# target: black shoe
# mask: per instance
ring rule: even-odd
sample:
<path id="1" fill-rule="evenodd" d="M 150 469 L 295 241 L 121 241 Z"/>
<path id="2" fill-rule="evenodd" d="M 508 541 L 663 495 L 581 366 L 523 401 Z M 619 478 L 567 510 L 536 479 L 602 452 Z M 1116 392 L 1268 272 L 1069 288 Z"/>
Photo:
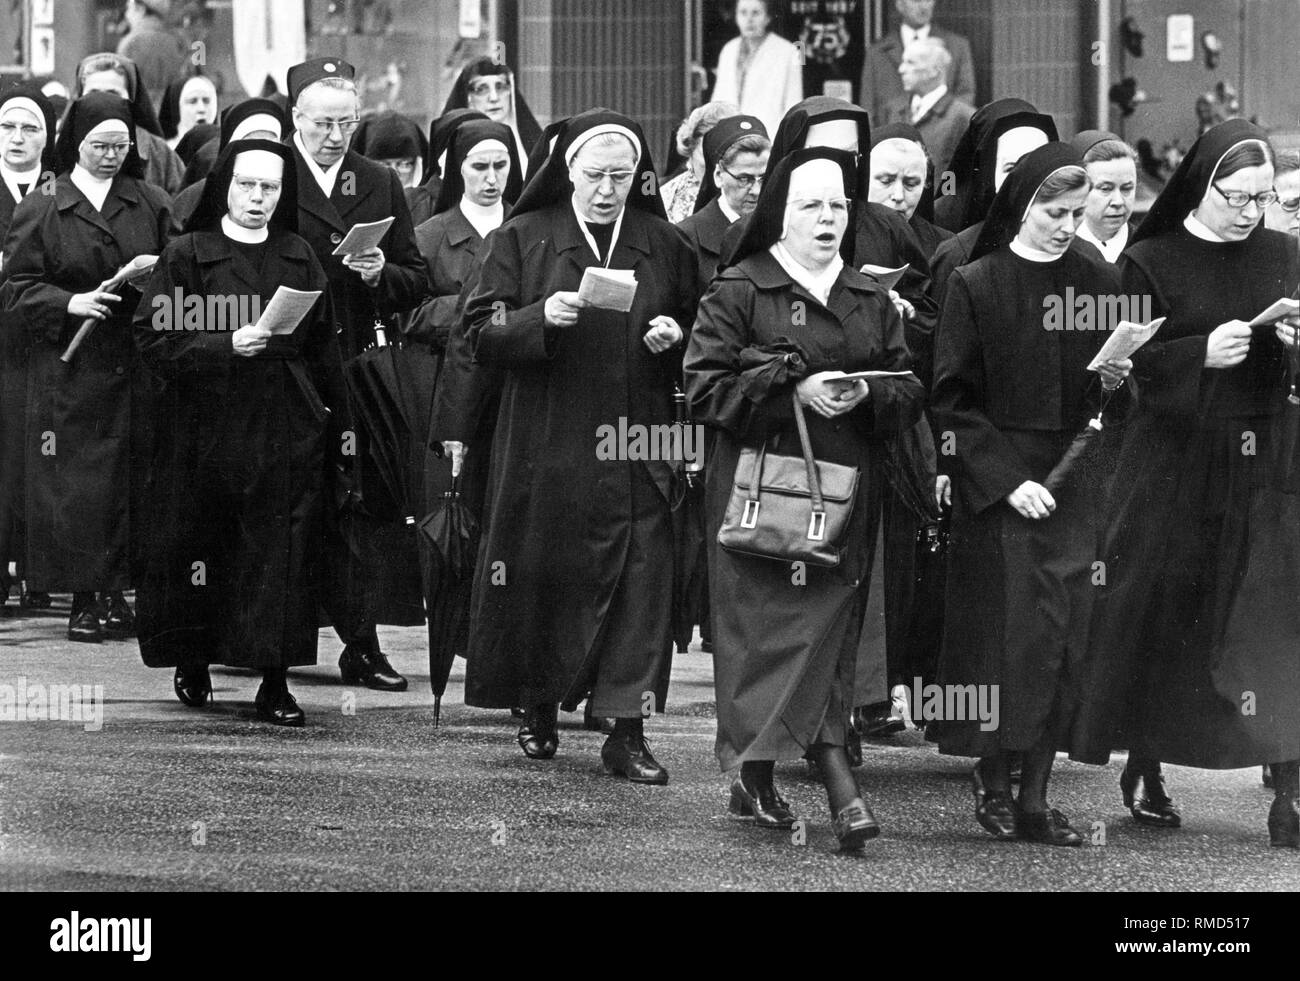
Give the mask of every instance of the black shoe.
<path id="1" fill-rule="evenodd" d="M 892 701 L 869 706 L 862 706 L 854 708 L 851 718 L 852 726 L 862 736 L 870 738 L 878 738 L 890 736 L 905 729 L 905 720 L 895 713 Z"/>
<path id="2" fill-rule="evenodd" d="M 998 840 L 1007 840 L 1017 838 L 1018 828 L 1018 812 L 1009 794 L 1003 792 L 986 790 L 982 799 L 977 797 L 977 806 L 975 812 L 978 823 Z"/>
<path id="3" fill-rule="evenodd" d="M 257 717 L 272 724 L 289 727 L 303 727 L 305 723 L 305 714 L 285 685 L 268 686 L 264 680 L 257 693 L 255 703 Z"/>
<path id="4" fill-rule="evenodd" d="M 104 635 L 111 639 L 125 639 L 135 636 L 135 617 L 121 590 L 101 594 L 99 603 Z"/>
<path id="5" fill-rule="evenodd" d="M 396 672 L 383 653 L 378 648 L 362 647 L 346 645 L 340 657 L 339 666 L 344 684 L 354 685 L 359 684 L 374 690 L 393 692 L 405 691 L 408 686 L 407 679 Z"/>
<path id="6" fill-rule="evenodd" d="M 797 818 L 771 782 L 753 790 L 745 786 L 743 777 L 736 777 L 731 786 L 731 795 L 728 807 L 729 813 L 738 817 L 753 818 L 756 826 L 774 829 L 791 829 Z"/>
<path id="7" fill-rule="evenodd" d="M 525 718 L 526 714 L 525 710 L 520 707 L 512 707 L 510 711 L 512 718 L 521 719 Z"/>
<path id="8" fill-rule="evenodd" d="M 69 641 L 88 643 L 101 643 L 104 638 L 103 630 L 93 604 L 71 614 L 67 635 Z"/>
<path id="9" fill-rule="evenodd" d="M 714 645 L 712 640 L 701 640 L 701 650 L 703 653 L 710 654 L 714 653 Z"/>
<path id="10" fill-rule="evenodd" d="M 977 809 L 983 804 L 988 795 L 988 791 L 983 778 L 981 768 L 978 761 L 971 772 L 972 787 Z"/>
<path id="11" fill-rule="evenodd" d="M 601 751 L 601 757 L 604 768 L 607 773 L 626 777 L 630 782 L 653 785 L 667 785 L 669 773 L 654 758 L 646 741 L 643 736 L 625 736 L 621 734 L 613 734 L 605 742 Z"/>
<path id="12" fill-rule="evenodd" d="M 548 760 L 554 757 L 558 748 L 558 735 L 556 719 L 556 705 L 543 705 L 525 713 L 523 723 L 518 730 L 517 741 L 525 755 L 531 759 Z"/>
<path id="13" fill-rule="evenodd" d="M 1138 823 L 1149 826 L 1171 828 L 1181 827 L 1181 817 L 1172 800 L 1165 791 L 1163 778 L 1159 773 L 1143 774 L 1126 766 L 1119 781 L 1124 803 Z"/>
<path id="14" fill-rule="evenodd" d="M 591 699 L 589 697 L 584 705 L 583 727 L 585 731 L 599 732 L 610 736 L 614 731 L 614 723 L 612 719 L 603 717 L 597 717 L 593 715 Z"/>
<path id="15" fill-rule="evenodd" d="M 832 829 L 842 851 L 854 851 L 862 849 L 865 842 L 878 836 L 881 830 L 868 805 L 860 798 L 856 798 L 839 811 L 832 821 Z"/>
<path id="16" fill-rule="evenodd" d="M 1070 826 L 1066 817 L 1058 810 L 1053 808 L 1043 812 L 1025 812 L 1017 807 L 1016 820 L 1018 835 L 1022 839 L 1055 846 L 1080 846 L 1083 842 L 1082 836 Z"/>
<path id="17" fill-rule="evenodd" d="M 1271 847 L 1300 848 L 1300 814 L 1297 810 L 1297 803 L 1293 798 L 1280 797 L 1274 799 L 1267 820 Z"/>
<path id="18" fill-rule="evenodd" d="M 174 677 L 174 691 L 181 702 L 187 706 L 197 708 L 203 707 L 213 698 L 212 686 L 208 667 L 204 665 L 185 667 L 177 665 Z"/>

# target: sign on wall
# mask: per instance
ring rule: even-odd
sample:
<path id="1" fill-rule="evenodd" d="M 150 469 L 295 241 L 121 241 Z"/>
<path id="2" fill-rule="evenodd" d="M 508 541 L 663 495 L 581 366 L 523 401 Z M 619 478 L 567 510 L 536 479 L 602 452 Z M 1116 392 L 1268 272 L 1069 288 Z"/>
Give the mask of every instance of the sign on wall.
<path id="1" fill-rule="evenodd" d="M 1189 62 L 1194 60 L 1195 42 L 1194 16 L 1190 14 L 1178 14 L 1167 17 L 1167 61 L 1172 62 Z"/>

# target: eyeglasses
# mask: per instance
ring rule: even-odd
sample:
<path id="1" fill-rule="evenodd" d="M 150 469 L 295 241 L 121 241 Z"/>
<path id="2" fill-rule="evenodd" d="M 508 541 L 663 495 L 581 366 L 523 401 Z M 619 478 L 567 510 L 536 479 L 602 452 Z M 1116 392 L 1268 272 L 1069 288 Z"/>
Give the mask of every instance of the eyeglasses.
<path id="1" fill-rule="evenodd" d="M 477 97 L 485 97 L 491 95 L 507 95 L 511 89 L 510 81 L 493 82 L 481 81 L 468 86 L 467 92 L 471 95 Z"/>
<path id="2" fill-rule="evenodd" d="M 742 187 L 747 190 L 763 184 L 765 177 L 762 175 L 736 174 L 724 167 L 719 168 Z"/>
<path id="3" fill-rule="evenodd" d="M 611 171 L 594 170 L 581 167 L 580 172 L 584 180 L 593 184 L 600 184 L 607 176 L 615 186 L 624 186 L 630 184 L 635 176 L 635 171 L 631 170 Z"/>
<path id="4" fill-rule="evenodd" d="M 1253 201 L 1261 209 L 1274 203 L 1280 198 L 1275 190 L 1264 191 L 1254 195 L 1250 195 L 1242 191 L 1234 191 L 1226 192 L 1215 184 L 1210 185 L 1221 195 L 1230 207 L 1237 209 L 1244 209 L 1247 204 Z"/>
<path id="5" fill-rule="evenodd" d="M 301 118 L 312 124 L 316 128 L 329 132 L 337 127 L 341 135 L 346 136 L 353 132 L 361 121 L 359 117 L 344 119 L 317 119 L 303 115 Z"/>
<path id="6" fill-rule="evenodd" d="M 1300 197 L 1292 199 L 1282 199 L 1279 197 L 1278 202 L 1281 209 L 1287 213 L 1295 213 L 1300 210 Z"/>
<path id="7" fill-rule="evenodd" d="M 275 195 L 280 193 L 283 182 L 275 180 L 262 180 L 238 175 L 234 175 L 233 182 L 237 189 L 242 193 L 250 195 L 259 190 L 265 195 Z"/>
<path id="8" fill-rule="evenodd" d="M 105 143 L 101 142 L 90 142 L 84 144 L 91 153 L 102 158 L 112 153 L 122 155 L 126 154 L 134 144 L 129 142 Z"/>
<path id="9" fill-rule="evenodd" d="M 26 139 L 33 139 L 42 134 L 43 130 L 39 127 L 34 125 L 28 124 L 19 125 L 14 123 L 0 123 L 0 137 L 7 139 L 12 139 L 19 131 Z"/>

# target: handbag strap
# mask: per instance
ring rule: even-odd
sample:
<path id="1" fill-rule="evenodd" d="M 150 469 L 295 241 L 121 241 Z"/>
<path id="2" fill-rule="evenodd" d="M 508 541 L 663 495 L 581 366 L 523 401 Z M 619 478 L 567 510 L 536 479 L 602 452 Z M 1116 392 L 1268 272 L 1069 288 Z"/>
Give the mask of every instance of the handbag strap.
<path id="1" fill-rule="evenodd" d="M 794 414 L 805 464 L 809 489 L 812 499 L 812 508 L 814 512 L 824 512 L 824 501 L 820 485 L 820 478 L 812 450 L 803 408 L 796 389 L 792 391 Z"/>

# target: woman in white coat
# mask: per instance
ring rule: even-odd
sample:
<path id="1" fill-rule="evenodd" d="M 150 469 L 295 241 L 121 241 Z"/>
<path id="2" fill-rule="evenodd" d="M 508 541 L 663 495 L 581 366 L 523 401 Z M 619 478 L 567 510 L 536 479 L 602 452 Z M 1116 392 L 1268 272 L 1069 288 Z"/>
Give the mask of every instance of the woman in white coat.
<path id="1" fill-rule="evenodd" d="M 773 0 L 737 0 L 735 17 L 741 35 L 727 42 L 720 53 L 712 99 L 716 102 L 728 102 L 738 105 L 741 113 L 760 118 L 769 132 L 775 132 L 785 111 L 803 99 L 802 62 L 796 45 L 769 30 L 772 20 Z"/>

